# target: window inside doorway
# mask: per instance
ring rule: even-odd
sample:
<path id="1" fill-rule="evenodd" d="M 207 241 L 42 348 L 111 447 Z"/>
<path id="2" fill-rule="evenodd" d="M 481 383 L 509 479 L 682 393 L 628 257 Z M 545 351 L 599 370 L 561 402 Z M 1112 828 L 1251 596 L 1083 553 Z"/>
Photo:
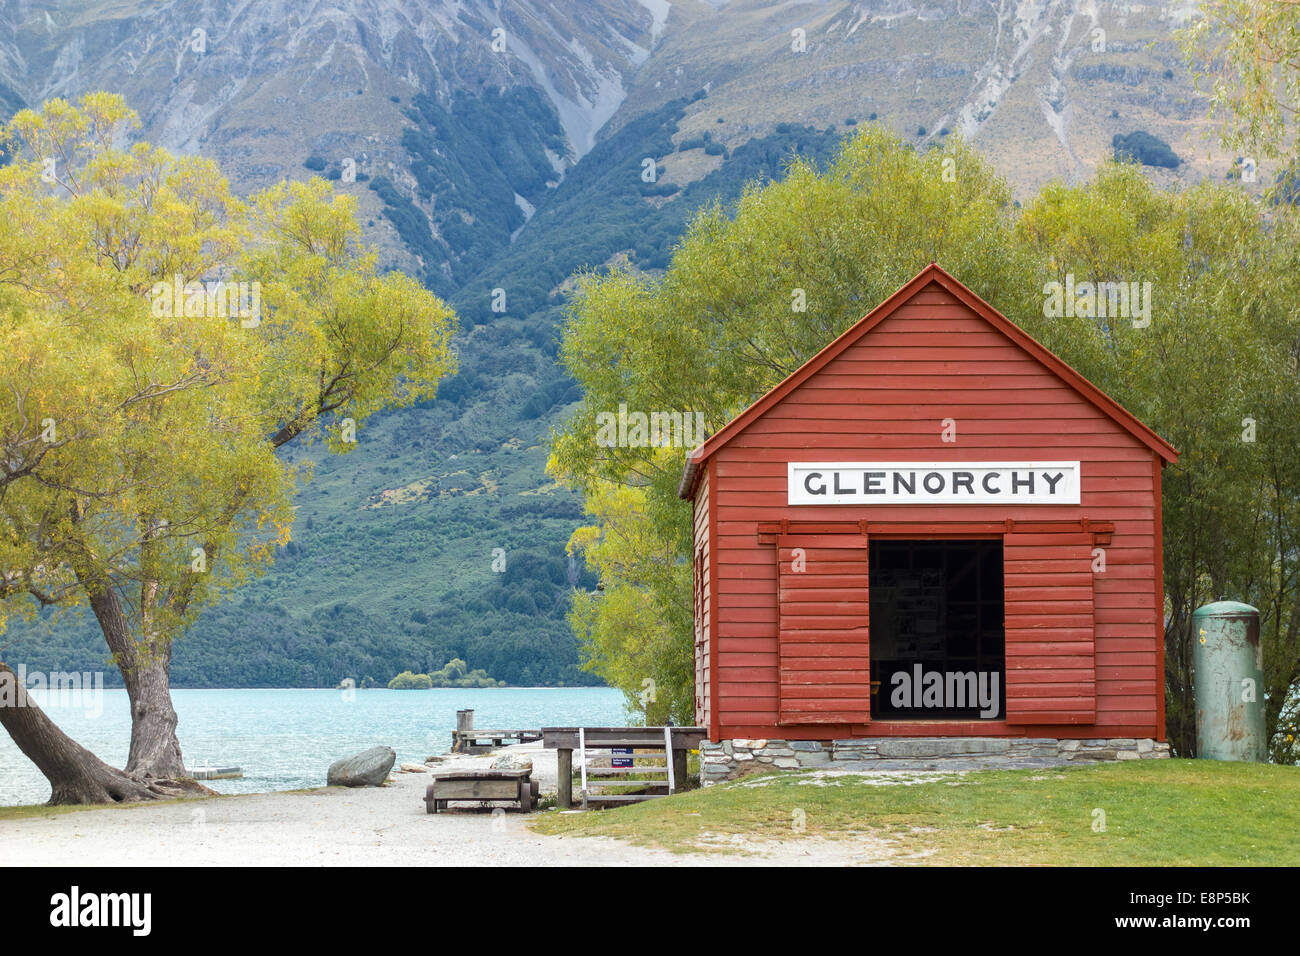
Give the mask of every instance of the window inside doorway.
<path id="1" fill-rule="evenodd" d="M 872 719 L 998 719 L 1005 715 L 1003 545 L 1001 540 L 897 540 L 873 538 L 869 543 L 871 709 Z"/>

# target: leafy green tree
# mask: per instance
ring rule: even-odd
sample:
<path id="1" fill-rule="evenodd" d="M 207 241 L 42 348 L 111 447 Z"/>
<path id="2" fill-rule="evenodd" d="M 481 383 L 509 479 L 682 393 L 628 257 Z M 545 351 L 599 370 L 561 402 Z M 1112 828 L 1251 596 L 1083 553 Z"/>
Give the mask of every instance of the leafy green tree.
<path id="1" fill-rule="evenodd" d="M 1151 324 L 1080 317 L 1044 319 L 1041 313 L 1016 317 L 1027 329 L 1180 449 L 1180 462 L 1166 469 L 1163 480 L 1167 717 L 1170 740 L 1181 755 L 1195 755 L 1191 613 L 1200 605 L 1227 596 L 1260 606 L 1265 634 L 1266 712 L 1271 740 L 1277 741 L 1282 704 L 1300 680 L 1300 554 L 1296 523 L 1300 518 L 1300 451 L 1294 426 L 1300 407 L 1296 352 L 1300 320 L 1292 262 L 1298 250 L 1295 216 L 1274 217 L 1241 190 L 1211 182 L 1180 192 L 1159 191 L 1134 167 L 1107 165 L 1085 186 L 1050 186 L 1025 207 L 1017 232 L 1057 282 L 1072 272 L 1076 281 L 1151 281 Z"/>
<path id="2" fill-rule="evenodd" d="M 1175 168 L 1182 162 L 1166 142 L 1143 130 L 1138 130 L 1128 134 L 1116 134 L 1112 139 L 1113 156 L 1118 161 L 1134 161 L 1145 165 L 1171 168 Z"/>
<path id="3" fill-rule="evenodd" d="M 693 219 L 662 278 L 623 269 L 579 275 L 564 333 L 560 359 L 585 393 L 578 411 L 553 438 L 550 472 L 582 492 L 599 524 L 576 532 L 569 549 L 585 553 L 605 592 L 575 597 L 573 620 L 589 667 L 639 704 L 646 689 L 655 688 L 650 716 L 668 715 L 679 723 L 693 720 L 690 512 L 676 496 L 685 448 L 604 447 L 597 443 L 597 414 L 627 408 L 702 413 L 707 431 L 714 431 L 929 263 L 938 260 L 989 300 L 1025 311 L 1038 291 L 1012 240 L 1014 211 L 1009 188 L 971 148 L 955 138 L 942 149 L 919 154 L 883 128 L 865 127 L 845 143 L 825 173 L 801 159 L 793 161 L 784 180 L 747 189 L 731 212 L 712 204 Z M 637 491 L 620 497 L 609 486 Z"/>
<path id="4" fill-rule="evenodd" d="M 1280 239 L 1293 228 L 1297 188 L 1298 155 L 1293 123 L 1300 106 L 1300 6 L 1289 0 L 1212 0 L 1200 6 L 1201 17 L 1179 35 L 1198 84 L 1210 88 L 1210 116 L 1224 121 L 1221 142 L 1257 158 L 1278 158 L 1286 161 L 1268 194 L 1273 202 L 1288 207 L 1280 217 L 1276 234 L 1268 224 L 1265 233 Z M 1300 623 L 1293 612 L 1285 609 L 1290 593 L 1290 553 L 1282 553 L 1270 570 L 1270 592 L 1264 610 L 1273 630 L 1273 643 L 1265 645 L 1270 691 L 1267 706 L 1272 754 L 1280 762 L 1297 763 L 1300 753 L 1295 732 L 1300 720 L 1300 669 L 1292 665 Z M 1284 468 L 1272 482 L 1273 491 L 1260 514 L 1272 516 L 1274 546 L 1282 547 L 1289 532 L 1285 517 Z M 1274 445 L 1280 444 L 1287 436 L 1275 432 Z"/>
<path id="5" fill-rule="evenodd" d="M 233 196 L 215 164 L 143 144 L 117 146 L 137 120 L 118 97 L 96 92 L 73 105 L 59 99 L 15 116 L 6 132 L 12 162 L 0 171 L 0 326 L 6 357 L 0 376 L 0 506 L 5 522 L 0 547 L 0 619 L 46 606 L 90 605 L 132 701 L 132 737 L 126 773 L 108 768 L 65 737 L 32 703 L 0 709 L 0 723 L 52 782 L 53 802 L 113 802 L 174 792 L 185 772 L 169 690 L 171 647 L 199 609 L 264 567 L 290 534 L 292 489 L 305 475 L 279 449 L 323 437 L 336 452 L 351 448 L 358 426 L 375 411 L 428 399 L 454 363 L 448 347 L 454 316 L 442 302 L 401 274 L 379 275 L 374 254 L 362 248 L 352 199 L 333 195 L 325 182 L 286 183 L 243 201 Z"/>
<path id="6" fill-rule="evenodd" d="M 575 533 L 570 543 L 598 574 L 604 591 L 576 595 L 571 618 L 589 666 L 635 700 L 648 676 L 676 721 L 692 718 L 691 509 L 675 498 L 685 449 L 604 447 L 598 440 L 597 414 L 618 409 L 702 411 L 708 432 L 717 429 L 932 260 L 940 263 L 1180 448 L 1183 458 L 1164 474 L 1167 700 L 1170 735 L 1181 755 L 1194 754 L 1190 614 L 1198 605 L 1225 595 L 1252 602 L 1263 611 L 1268 726 L 1275 757 L 1286 760 L 1300 670 L 1300 548 L 1296 535 L 1300 455 L 1294 423 L 1300 415 L 1300 298 L 1296 275 L 1297 223 L 1289 209 L 1272 213 L 1233 186 L 1207 183 L 1179 193 L 1156 190 L 1134 165 L 1107 164 L 1087 184 L 1049 186 L 1020 212 L 1013 208 L 1006 184 L 960 142 L 920 155 L 878 128 L 858 132 L 823 175 L 796 162 L 784 181 L 748 190 L 731 214 L 715 207 L 696 217 L 662 278 L 619 269 L 580 277 L 566 327 L 561 357 L 585 393 L 578 411 L 553 438 L 551 471 L 582 491 L 596 523 Z M 1151 282 L 1151 320 L 1047 317 L 1044 286 L 1071 273 L 1077 282 Z"/>
<path id="7" fill-rule="evenodd" d="M 1211 116 L 1225 121 L 1223 139 L 1226 145 L 1242 149 L 1256 157 L 1284 158 L 1294 152 L 1293 123 L 1300 106 L 1300 6 L 1290 0 L 1208 0 L 1200 5 L 1201 16 L 1178 35 L 1199 86 L 1209 89 Z"/>
<path id="8" fill-rule="evenodd" d="M 485 670 L 477 668 L 470 671 L 464 659 L 454 658 L 443 667 L 429 676 L 434 687 L 480 688 L 505 686 L 505 682 L 492 679 Z"/>
<path id="9" fill-rule="evenodd" d="M 579 639 L 585 667 L 625 693 L 630 711 L 644 713 L 647 725 L 662 724 L 667 717 L 690 723 L 694 712 L 692 627 L 688 568 L 680 558 L 682 542 L 659 533 L 646 519 L 647 487 L 601 482 L 588 492 L 585 509 L 600 522 L 577 529 L 568 544 L 569 553 L 581 553 L 602 582 L 598 591 L 575 590 L 569 620 Z M 686 554 L 690 553 L 690 541 L 685 541 Z"/>
<path id="10" fill-rule="evenodd" d="M 429 689 L 435 686 L 430 674 L 416 674 L 408 670 L 397 674 L 387 685 L 389 689 Z"/>

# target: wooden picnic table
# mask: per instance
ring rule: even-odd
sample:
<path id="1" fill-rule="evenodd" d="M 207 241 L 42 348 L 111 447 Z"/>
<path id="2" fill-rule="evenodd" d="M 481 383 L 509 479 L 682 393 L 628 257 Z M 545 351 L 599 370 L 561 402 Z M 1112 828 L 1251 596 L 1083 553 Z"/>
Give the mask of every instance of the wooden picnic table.
<path id="1" fill-rule="evenodd" d="M 469 769 L 434 773 L 432 782 L 426 788 L 426 813 L 436 813 L 446 808 L 450 800 L 480 801 L 516 801 L 523 812 L 531 812 L 539 792 L 538 782 L 531 780 L 531 769 Z"/>

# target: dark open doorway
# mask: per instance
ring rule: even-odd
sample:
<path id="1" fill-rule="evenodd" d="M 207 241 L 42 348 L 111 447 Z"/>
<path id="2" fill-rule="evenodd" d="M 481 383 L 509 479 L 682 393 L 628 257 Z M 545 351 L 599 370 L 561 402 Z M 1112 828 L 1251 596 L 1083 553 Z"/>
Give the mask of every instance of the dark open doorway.
<path id="1" fill-rule="evenodd" d="M 907 540 L 873 539 L 869 541 L 870 643 L 873 719 L 1000 718 L 1005 714 L 1005 665 L 1003 553 L 1002 540 Z"/>

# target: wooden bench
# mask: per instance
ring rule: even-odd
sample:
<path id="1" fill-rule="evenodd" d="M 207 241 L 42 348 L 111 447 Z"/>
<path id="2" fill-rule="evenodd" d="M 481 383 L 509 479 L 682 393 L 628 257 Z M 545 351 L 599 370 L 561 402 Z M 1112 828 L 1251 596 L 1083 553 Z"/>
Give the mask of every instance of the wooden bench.
<path id="1" fill-rule="evenodd" d="M 531 779 L 531 769 L 506 770 L 485 769 L 452 771 L 435 774 L 431 783 L 427 786 L 425 800 L 427 813 L 435 813 L 447 809 L 449 801 L 516 801 L 523 812 L 530 812 L 536 803 L 539 792 L 539 784 Z"/>
<path id="2" fill-rule="evenodd" d="M 670 794 L 684 787 L 687 776 L 687 754 L 707 738 L 707 729 L 702 727 L 623 727 L 607 728 L 549 727 L 541 730 L 544 747 L 557 750 L 558 804 L 562 809 L 570 809 L 573 803 L 572 778 L 574 749 L 580 753 L 582 783 L 581 798 L 584 808 L 590 802 L 634 802 Z M 620 759 L 623 767 L 594 768 L 586 761 L 597 752 L 611 760 Z M 638 788 L 640 793 L 616 793 L 605 791 L 607 787 Z M 635 764 L 637 760 L 663 760 L 663 768 Z M 663 779 L 634 779 L 661 774 Z M 651 790 L 667 791 L 651 794 Z"/>

